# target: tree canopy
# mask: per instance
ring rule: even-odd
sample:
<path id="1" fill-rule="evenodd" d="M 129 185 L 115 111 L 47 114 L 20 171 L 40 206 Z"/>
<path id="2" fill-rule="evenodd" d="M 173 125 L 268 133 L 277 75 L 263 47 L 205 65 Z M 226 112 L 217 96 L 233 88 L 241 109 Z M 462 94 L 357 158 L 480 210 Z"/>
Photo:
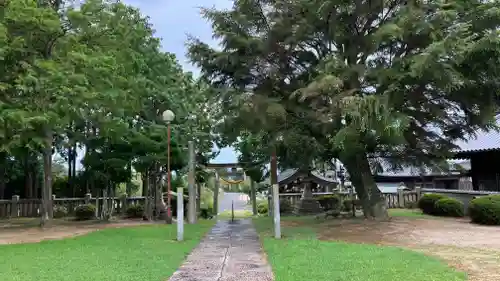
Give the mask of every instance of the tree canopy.
<path id="1" fill-rule="evenodd" d="M 196 141 L 198 153 L 205 153 L 212 149 L 211 118 L 208 114 L 212 87 L 182 70 L 174 55 L 161 50 L 160 39 L 153 36 L 154 31 L 147 17 L 142 16 L 138 10 L 121 2 L 102 0 L 89 0 L 76 7 L 57 1 L 24 1 L 5 1 L 0 8 L 0 58 L 1 62 L 0 89 L 0 199 L 14 194 L 36 198 L 41 194 L 45 202 L 50 201 L 52 190 L 52 159 L 56 152 L 61 154 L 68 165 L 68 174 L 66 196 L 81 196 L 88 192 L 113 194 L 120 183 L 130 183 L 134 171 L 142 173 L 145 191 L 161 188 L 158 183 L 164 174 L 167 158 L 167 125 L 161 114 L 169 108 L 177 115 L 172 123 L 172 170 L 181 171 L 186 165 L 188 140 Z M 77 172 L 77 158 L 82 159 L 82 173 Z M 16 171 L 23 168 L 24 179 Z"/>
<path id="2" fill-rule="evenodd" d="M 310 165 L 314 159 L 329 160 L 337 157 L 347 168 L 367 217 L 386 217 L 385 203 L 372 177 L 373 165 L 380 167 L 381 158 L 391 169 L 405 165 L 438 165 L 449 156 L 456 140 L 464 138 L 478 130 L 494 128 L 494 116 L 498 111 L 500 47 L 500 11 L 494 1 L 418 1 L 384 0 L 373 1 L 313 0 L 236 0 L 230 10 L 203 9 L 203 14 L 212 23 L 214 36 L 221 40 L 221 49 L 216 49 L 197 39 L 192 39 L 189 46 L 190 59 L 201 68 L 204 78 L 221 89 L 219 99 L 224 107 L 225 121 L 219 126 L 229 142 L 237 142 L 240 135 L 249 133 L 261 137 L 263 146 L 281 145 L 285 148 L 277 151 L 280 163 L 295 162 L 295 165 Z"/>

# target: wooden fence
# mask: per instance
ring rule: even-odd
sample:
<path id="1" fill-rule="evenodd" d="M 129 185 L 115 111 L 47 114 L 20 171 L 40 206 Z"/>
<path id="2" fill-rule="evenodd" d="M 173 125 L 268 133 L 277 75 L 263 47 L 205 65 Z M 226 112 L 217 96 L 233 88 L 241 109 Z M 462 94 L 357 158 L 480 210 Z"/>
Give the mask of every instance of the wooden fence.
<path id="1" fill-rule="evenodd" d="M 39 217 L 41 209 L 41 199 L 22 199 L 17 196 L 13 196 L 11 200 L 0 200 L 0 218 L 21 217 Z M 69 215 L 73 214 L 77 206 L 84 204 L 93 204 L 97 206 L 102 206 L 102 204 L 106 198 L 94 198 L 89 195 L 83 198 L 59 198 L 53 197 L 52 200 L 54 208 L 61 206 L 66 208 Z M 124 198 L 115 197 L 106 199 L 111 200 L 112 198 L 116 213 L 121 213 L 124 209 L 124 207 L 137 204 L 144 204 L 145 200 L 145 197 L 132 197 Z"/>
<path id="2" fill-rule="evenodd" d="M 415 190 L 411 191 L 398 190 L 397 192 L 389 193 L 382 193 L 385 199 L 388 208 L 405 208 L 415 204 L 423 194 L 430 193 L 436 193 L 445 195 L 456 199 L 463 202 L 466 210 L 471 200 L 477 197 L 495 194 L 500 194 L 500 192 L 461 190 L 432 189 L 428 188 L 416 188 Z M 357 199 L 357 195 L 346 192 L 319 192 L 312 195 L 316 198 L 326 195 L 336 195 L 340 196 L 342 200 L 353 198 Z M 293 206 L 299 201 L 302 196 L 302 193 L 283 193 L 279 195 L 281 200 L 287 200 Z"/>
<path id="3" fill-rule="evenodd" d="M 476 197 L 494 194 L 500 194 L 500 192 L 474 191 L 435 189 L 422 189 L 418 188 L 413 191 L 407 191 L 399 190 L 393 193 L 383 193 L 388 208 L 403 208 L 410 204 L 416 203 L 422 194 L 429 193 L 439 193 L 454 198 L 463 202 L 466 209 L 470 201 Z M 17 196 L 13 196 L 11 200 L 0 200 L 0 218 L 21 217 L 39 217 L 41 208 L 41 199 L 22 199 Z M 102 206 L 104 198 L 93 198 L 88 194 L 83 198 L 59 198 L 53 197 L 53 206 L 64 206 L 67 210 L 69 215 L 73 214 L 75 209 L 78 205 L 90 203 L 98 206 Z M 127 206 L 145 203 L 145 197 L 139 196 L 137 197 L 116 197 L 112 198 L 116 213 L 122 213 Z M 293 206 L 302 198 L 302 193 L 287 193 L 279 195 L 282 200 L 288 200 Z M 355 194 L 351 194 L 347 192 L 333 193 L 335 192 L 319 192 L 312 195 L 317 198 L 318 196 L 337 194 L 343 199 L 357 198 Z"/>

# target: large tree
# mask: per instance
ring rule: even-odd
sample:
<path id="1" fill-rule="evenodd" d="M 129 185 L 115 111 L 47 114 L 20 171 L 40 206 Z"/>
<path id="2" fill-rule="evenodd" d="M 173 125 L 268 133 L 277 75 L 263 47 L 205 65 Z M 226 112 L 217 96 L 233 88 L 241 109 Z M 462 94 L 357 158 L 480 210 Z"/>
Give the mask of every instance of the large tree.
<path id="1" fill-rule="evenodd" d="M 153 36 L 153 30 L 148 20 L 136 9 L 117 1 L 89 0 L 75 8 L 60 1 L 6 1 L 0 8 L 0 65 L 0 197 L 16 195 L 37 199 L 42 192 L 44 221 L 52 215 L 52 159 L 58 152 L 68 163 L 66 188 L 61 188 L 63 179 L 58 179 L 58 194 L 79 197 L 90 191 L 94 196 L 112 196 L 120 185 L 126 183 L 130 193 L 134 169 L 142 174 L 144 181 L 143 188 L 160 199 L 163 186 L 161 180 L 166 172 L 167 125 L 162 118 L 162 112 L 167 109 L 174 111 L 177 117 L 172 123 L 172 169 L 182 172 L 186 162 L 188 140 L 195 140 L 199 153 L 205 153 L 212 148 L 211 118 L 208 114 L 209 97 L 212 87 L 184 72 L 174 56 L 161 50 L 160 40 Z M 82 171 L 77 171 L 77 158 L 83 158 Z M 103 217 L 110 213 L 105 207 Z M 82 149 L 86 155 L 77 155 Z"/>
<path id="2" fill-rule="evenodd" d="M 203 14 L 212 22 L 214 36 L 221 40 L 222 49 L 215 49 L 198 40 L 192 40 L 189 49 L 190 58 L 201 67 L 203 75 L 215 85 L 227 90 L 221 92 L 220 98 L 227 109 L 226 125 L 237 131 L 267 132 L 286 140 L 290 131 L 302 137 L 293 143 L 292 147 L 302 147 L 303 151 L 294 148 L 295 159 L 328 158 L 339 158 L 348 170 L 367 217 L 386 217 L 385 202 L 372 176 L 373 167 L 382 157 L 391 169 L 405 165 L 436 165 L 449 156 L 455 140 L 463 138 L 479 129 L 493 128 L 493 117 L 497 109 L 495 101 L 499 92 L 500 37 L 499 32 L 500 15 L 494 1 L 418 1 L 384 0 L 373 1 L 315 0 L 237 0 L 231 10 L 204 9 Z M 317 153 L 310 152 L 312 146 Z"/>

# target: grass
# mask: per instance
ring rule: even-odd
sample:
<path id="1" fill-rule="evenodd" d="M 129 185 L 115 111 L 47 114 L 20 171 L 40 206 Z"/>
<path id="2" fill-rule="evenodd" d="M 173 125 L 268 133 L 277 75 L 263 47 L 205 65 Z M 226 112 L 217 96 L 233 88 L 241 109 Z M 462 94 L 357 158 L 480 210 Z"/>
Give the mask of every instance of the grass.
<path id="1" fill-rule="evenodd" d="M 305 219 L 298 227 L 281 227 L 285 239 L 277 240 L 270 237 L 272 233 L 272 222 L 270 218 L 256 218 L 253 222 L 262 239 L 264 248 L 275 275 L 275 281 L 295 281 L 304 280 L 327 281 L 363 281 L 367 280 L 376 281 L 401 280 L 414 281 L 461 281 L 466 280 L 465 274 L 452 269 L 439 260 L 419 253 L 394 247 L 386 247 L 364 244 L 352 244 L 340 242 L 330 242 L 317 240 L 312 220 Z"/>
<path id="2" fill-rule="evenodd" d="M 0 281 L 22 281 L 27 280 L 50 281 L 80 281 L 95 280 L 118 281 L 165 281 L 174 272 L 213 224 L 213 221 L 200 221 L 195 225 L 185 225 L 185 242 L 175 242 L 176 232 L 176 225 L 155 225 L 110 229 L 94 232 L 87 235 L 61 240 L 45 241 L 38 243 L 28 244 L 6 245 L 0 246 Z"/>
<path id="3" fill-rule="evenodd" d="M 426 219 L 442 219 L 445 217 L 433 216 L 425 214 L 419 209 L 389 209 L 388 211 L 390 216 L 395 217 L 417 218 Z"/>

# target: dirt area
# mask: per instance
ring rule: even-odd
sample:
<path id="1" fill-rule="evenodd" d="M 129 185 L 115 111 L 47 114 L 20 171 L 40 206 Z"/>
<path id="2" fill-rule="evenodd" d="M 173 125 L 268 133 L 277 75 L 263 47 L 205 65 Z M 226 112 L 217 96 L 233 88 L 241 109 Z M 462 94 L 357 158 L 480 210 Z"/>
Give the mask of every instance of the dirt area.
<path id="1" fill-rule="evenodd" d="M 393 218 L 388 222 L 379 222 L 360 220 L 331 220 L 320 224 L 319 239 L 326 240 L 340 240 L 349 242 L 399 246 L 422 252 L 429 255 L 437 256 L 456 268 L 463 271 L 467 272 L 471 281 L 500 281 L 500 227 L 491 227 L 474 225 L 463 219 L 428 219 Z"/>
<path id="2" fill-rule="evenodd" d="M 82 235 L 98 230 L 108 228 L 113 228 L 151 224 L 140 220 L 120 220 L 107 223 L 96 221 L 83 222 L 69 221 L 59 221 L 55 220 L 51 225 L 43 228 L 43 229 L 35 226 L 32 220 L 17 221 L 0 221 L 0 245 L 5 244 L 32 243 L 39 242 L 45 240 L 53 240 L 60 239 Z"/>

